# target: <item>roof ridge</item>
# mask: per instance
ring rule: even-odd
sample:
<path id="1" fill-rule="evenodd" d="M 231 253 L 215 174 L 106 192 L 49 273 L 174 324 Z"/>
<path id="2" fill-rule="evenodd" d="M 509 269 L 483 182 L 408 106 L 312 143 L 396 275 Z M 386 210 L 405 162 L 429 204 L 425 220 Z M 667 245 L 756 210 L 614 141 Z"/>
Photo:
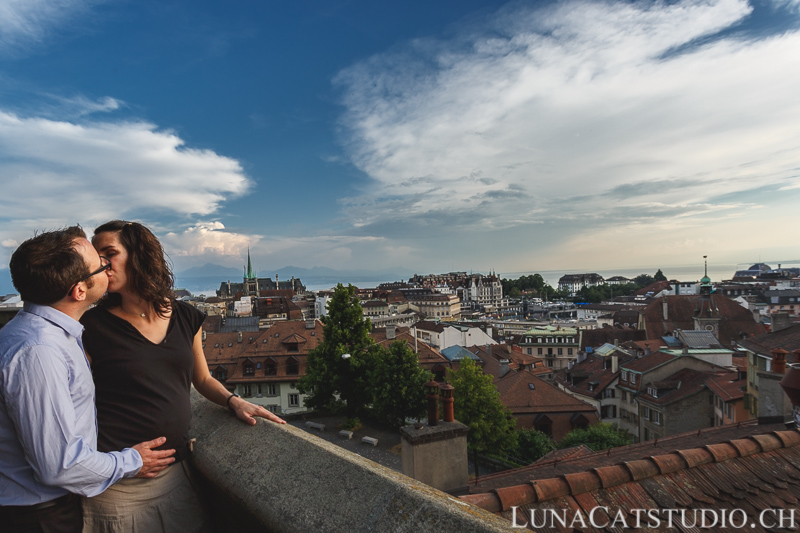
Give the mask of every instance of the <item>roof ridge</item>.
<path id="1" fill-rule="evenodd" d="M 676 450 L 669 453 L 592 469 L 577 473 L 565 474 L 552 478 L 533 480 L 526 484 L 493 489 L 489 492 L 459 496 L 462 500 L 492 512 L 502 512 L 516 506 L 586 493 L 681 470 L 713 462 L 722 462 L 732 459 L 800 445 L 800 429 L 782 431 L 775 431 L 684 450 Z"/>

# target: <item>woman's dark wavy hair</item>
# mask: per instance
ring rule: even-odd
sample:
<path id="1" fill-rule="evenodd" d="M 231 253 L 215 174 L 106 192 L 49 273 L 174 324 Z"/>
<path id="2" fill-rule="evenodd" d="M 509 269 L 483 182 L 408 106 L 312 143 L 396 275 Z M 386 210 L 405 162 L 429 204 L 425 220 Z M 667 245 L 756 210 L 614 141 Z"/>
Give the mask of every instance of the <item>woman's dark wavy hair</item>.
<path id="1" fill-rule="evenodd" d="M 120 243 L 128 253 L 126 272 L 129 292 L 145 301 L 152 303 L 155 311 L 160 317 L 165 317 L 170 308 L 174 295 L 172 288 L 174 284 L 174 277 L 161 244 L 155 235 L 146 227 L 139 223 L 120 220 L 113 220 L 95 228 L 93 240 L 101 233 L 110 232 L 118 233 Z M 115 307 L 121 304 L 120 294 L 109 293 L 102 303 L 109 307 Z"/>

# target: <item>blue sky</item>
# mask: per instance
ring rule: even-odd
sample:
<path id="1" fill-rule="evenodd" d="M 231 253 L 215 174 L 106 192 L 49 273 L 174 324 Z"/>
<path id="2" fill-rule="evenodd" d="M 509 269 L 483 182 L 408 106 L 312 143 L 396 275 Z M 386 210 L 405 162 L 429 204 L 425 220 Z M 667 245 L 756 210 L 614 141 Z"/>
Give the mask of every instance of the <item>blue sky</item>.
<path id="1" fill-rule="evenodd" d="M 703 254 L 720 263 L 797 260 L 800 183 L 800 0 L 744 1 L 605 2 L 576 0 L 558 2 L 418 1 L 389 2 L 243 0 L 232 3 L 205 1 L 0 0 L 0 263 L 4 269 L 15 246 L 38 230 L 79 223 L 89 230 L 112 217 L 139 220 L 155 229 L 179 271 L 208 262 L 240 267 L 250 246 L 255 266 L 266 271 L 286 266 L 387 270 L 399 266 L 422 272 L 465 270 L 512 272 L 701 264 Z"/>

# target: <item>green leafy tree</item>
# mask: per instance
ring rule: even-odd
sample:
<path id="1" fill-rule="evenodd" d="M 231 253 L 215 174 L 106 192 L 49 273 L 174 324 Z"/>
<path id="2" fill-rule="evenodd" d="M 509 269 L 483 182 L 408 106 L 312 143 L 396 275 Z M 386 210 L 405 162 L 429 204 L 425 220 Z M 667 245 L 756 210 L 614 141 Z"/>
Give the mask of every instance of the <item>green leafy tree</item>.
<path id="1" fill-rule="evenodd" d="M 658 270 L 653 277 L 654 281 L 667 281 L 666 277 L 663 273 L 661 269 L 658 269 Z"/>
<path id="2" fill-rule="evenodd" d="M 480 367 L 471 359 L 460 360 L 459 368 L 448 373 L 448 381 L 453 386 L 454 414 L 456 419 L 470 428 L 467 437 L 469 448 L 475 453 L 502 453 L 513 449 L 516 443 L 516 423 L 510 412 L 502 403 L 497 389 L 492 382 L 492 377 L 483 373 Z"/>
<path id="3" fill-rule="evenodd" d="M 526 428 L 518 431 L 517 447 L 514 453 L 515 457 L 527 464 L 533 463 L 548 453 L 556 449 L 555 443 L 547 434 L 532 428 Z"/>
<path id="4" fill-rule="evenodd" d="M 584 429 L 576 429 L 567 434 L 559 444 L 559 448 L 567 448 L 583 444 L 596 451 L 630 444 L 631 438 L 628 433 L 618 428 L 615 424 L 603 423 L 599 423 Z"/>
<path id="5" fill-rule="evenodd" d="M 395 427 L 401 427 L 407 418 L 420 418 L 426 413 L 425 383 L 432 379 L 432 374 L 420 366 L 417 354 L 403 341 L 395 340 L 387 350 L 381 350 L 375 359 L 374 365 L 369 374 L 373 397 L 372 404 L 372 413 L 379 420 Z"/>
<path id="6" fill-rule="evenodd" d="M 355 286 L 338 284 L 327 307 L 327 315 L 321 318 L 323 325 L 323 341 L 308 354 L 306 375 L 298 381 L 298 391 L 308 395 L 305 403 L 309 408 L 329 410 L 333 412 L 345 411 L 349 418 L 364 410 L 371 400 L 371 389 L 369 385 L 368 372 L 380 349 L 370 336 L 370 320 L 363 316 L 363 310 L 355 294 Z"/>

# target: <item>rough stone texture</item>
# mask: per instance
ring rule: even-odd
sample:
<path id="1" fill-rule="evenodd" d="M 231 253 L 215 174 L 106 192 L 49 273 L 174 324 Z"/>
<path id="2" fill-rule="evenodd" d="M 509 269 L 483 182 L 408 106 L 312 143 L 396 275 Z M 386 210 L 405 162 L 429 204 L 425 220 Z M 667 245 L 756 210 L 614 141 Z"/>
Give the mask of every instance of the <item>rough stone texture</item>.
<path id="1" fill-rule="evenodd" d="M 464 490 L 468 487 L 467 426 L 459 422 L 441 422 L 435 426 L 425 426 L 418 428 L 407 426 L 400 428 L 402 443 L 402 458 L 403 474 L 436 488 L 450 492 Z"/>
<path id="2" fill-rule="evenodd" d="M 759 401 L 758 405 L 759 409 L 758 418 L 763 419 L 788 420 L 792 418 L 792 406 L 791 402 L 786 394 L 780 386 L 780 381 L 785 375 L 772 372 L 758 372 L 758 385 L 759 389 L 758 396 Z"/>
<path id="3" fill-rule="evenodd" d="M 212 511 L 223 517 L 216 525 L 224 531 L 260 530 L 280 532 L 333 531 L 363 532 L 376 531 L 410 532 L 441 531 L 477 532 L 512 531 L 511 523 L 487 512 L 331 444 L 290 425 L 277 425 L 261 420 L 252 428 L 235 419 L 228 411 L 206 401 L 193 391 L 193 417 L 191 435 L 197 439 L 192 462 L 212 498 Z"/>

